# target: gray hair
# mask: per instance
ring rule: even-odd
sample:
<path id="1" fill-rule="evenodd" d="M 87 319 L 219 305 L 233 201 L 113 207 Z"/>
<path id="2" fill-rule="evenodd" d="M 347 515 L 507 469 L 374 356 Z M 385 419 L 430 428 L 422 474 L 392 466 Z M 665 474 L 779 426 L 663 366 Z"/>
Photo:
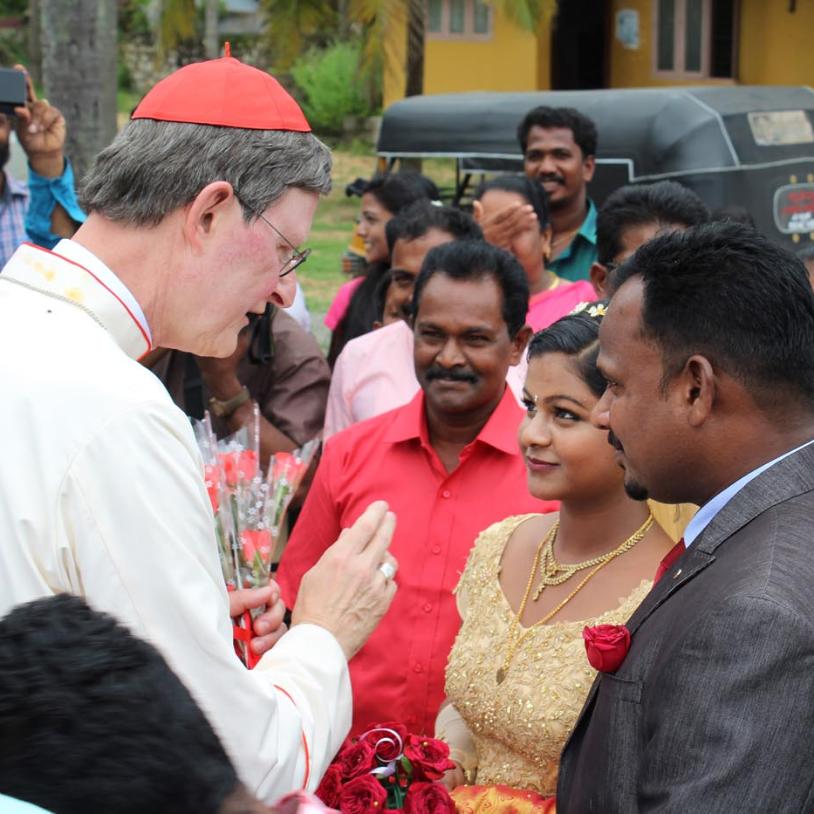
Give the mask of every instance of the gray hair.
<path id="1" fill-rule="evenodd" d="M 247 221 L 264 211 L 291 186 L 327 195 L 330 190 L 331 155 L 327 147 L 310 133 L 232 128 L 206 125 L 139 119 L 130 121 L 109 146 L 99 154 L 81 185 L 80 200 L 87 213 L 96 212 L 111 220 L 131 225 L 155 226 L 174 210 L 189 204 L 208 183 L 223 181 L 230 183 L 239 197 Z"/>

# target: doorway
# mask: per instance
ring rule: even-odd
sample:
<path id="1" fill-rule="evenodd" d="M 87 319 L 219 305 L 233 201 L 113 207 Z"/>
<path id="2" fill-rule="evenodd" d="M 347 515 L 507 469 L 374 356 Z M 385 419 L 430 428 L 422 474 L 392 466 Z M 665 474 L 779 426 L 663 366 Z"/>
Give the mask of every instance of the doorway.
<path id="1" fill-rule="evenodd" d="M 606 52 L 606 45 L 609 37 L 610 13 L 608 0 L 558 0 L 557 12 L 552 21 L 551 34 L 551 90 L 573 90 L 594 89 L 607 87 L 608 68 Z"/>

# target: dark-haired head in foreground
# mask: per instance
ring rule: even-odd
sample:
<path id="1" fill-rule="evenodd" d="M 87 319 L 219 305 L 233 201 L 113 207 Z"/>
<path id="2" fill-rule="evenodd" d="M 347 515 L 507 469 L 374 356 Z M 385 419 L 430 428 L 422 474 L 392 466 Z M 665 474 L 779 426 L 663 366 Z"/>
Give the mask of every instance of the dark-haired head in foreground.
<path id="1" fill-rule="evenodd" d="M 672 231 L 681 230 L 707 222 L 710 217 L 709 209 L 693 191 L 673 181 L 663 181 L 652 184 L 630 185 L 615 190 L 605 201 L 599 210 L 597 218 L 597 260 L 591 269 L 591 280 L 600 295 L 608 296 L 613 291 L 615 270 L 642 245 L 657 235 Z"/>
<path id="2" fill-rule="evenodd" d="M 709 224 L 656 238 L 642 247 L 618 269 L 617 288 L 600 331 L 599 367 L 609 385 L 594 415 L 598 425 L 609 427 L 626 469 L 626 484 L 632 495 L 673 503 L 686 502 L 701 504 L 750 471 L 814 437 L 814 297 L 802 261 L 748 227 L 726 222 Z"/>
<path id="3" fill-rule="evenodd" d="M 267 811 L 240 787 L 238 777 L 217 736 L 194 700 L 154 647 L 137 638 L 110 616 L 90 609 L 82 599 L 65 594 L 20 605 L 0 621 L 0 792 L 36 804 L 56 814 L 145 814 L 218 814 Z"/>
<path id="4" fill-rule="evenodd" d="M 429 423 L 439 416 L 462 423 L 485 423 L 503 396 L 508 367 L 519 362 L 531 332 L 525 324 L 529 295 L 525 272 L 512 255 L 483 241 L 464 240 L 447 243 L 430 250 L 415 284 L 412 303 L 415 343 L 414 357 L 417 378 L 425 393 Z"/>

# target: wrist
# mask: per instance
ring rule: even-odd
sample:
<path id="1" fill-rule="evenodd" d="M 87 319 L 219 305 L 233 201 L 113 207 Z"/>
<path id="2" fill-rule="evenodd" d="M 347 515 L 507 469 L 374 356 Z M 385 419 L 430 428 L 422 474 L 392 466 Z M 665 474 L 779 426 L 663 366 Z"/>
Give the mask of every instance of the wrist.
<path id="1" fill-rule="evenodd" d="M 242 427 L 248 424 L 252 417 L 254 412 L 254 400 L 249 398 L 232 411 L 230 415 L 226 416 L 226 419 L 230 425 L 236 428 Z"/>
<path id="2" fill-rule="evenodd" d="M 28 162 L 31 170 L 37 174 L 45 178 L 58 178 L 64 173 L 65 167 L 65 159 L 62 150 L 51 153 L 28 153 Z"/>
<path id="3" fill-rule="evenodd" d="M 212 413 L 219 418 L 228 419 L 234 414 L 236 410 L 250 401 L 250 395 L 247 387 L 239 387 L 236 392 L 232 390 L 232 394 L 226 398 L 221 398 L 216 395 L 212 396 L 209 400 L 209 408 Z"/>

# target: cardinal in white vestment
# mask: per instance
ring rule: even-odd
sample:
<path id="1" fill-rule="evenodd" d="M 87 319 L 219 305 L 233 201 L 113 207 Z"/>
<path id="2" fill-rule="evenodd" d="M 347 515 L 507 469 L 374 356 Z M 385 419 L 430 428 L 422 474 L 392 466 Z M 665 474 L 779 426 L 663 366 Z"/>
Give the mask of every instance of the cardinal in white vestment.
<path id="1" fill-rule="evenodd" d="M 245 784 L 267 801 L 298 788 L 314 788 L 349 728 L 352 704 L 346 663 L 370 633 L 393 599 L 395 564 L 387 549 L 395 518 L 376 503 L 306 577 L 289 629 L 250 672 L 235 658 L 230 617 L 234 613 L 221 576 L 201 461 L 189 423 L 156 377 L 136 360 L 159 345 L 209 356 L 229 356 L 248 312 L 262 312 L 268 300 L 285 307 L 293 297 L 296 277 L 287 274 L 308 255 L 295 249 L 307 235 L 319 195 L 329 189 L 330 157 L 289 95 L 268 75 L 228 57 L 185 67 L 154 87 L 112 145 L 100 154 L 82 189 L 88 219 L 72 240 L 63 240 L 51 252 L 25 244 L 0 273 L 0 420 L 5 432 L 0 460 L 0 615 L 21 602 L 64 591 L 84 595 L 94 607 L 112 613 L 160 650 L 212 722 Z M 276 628 L 284 610 L 273 602 L 262 623 Z"/>

